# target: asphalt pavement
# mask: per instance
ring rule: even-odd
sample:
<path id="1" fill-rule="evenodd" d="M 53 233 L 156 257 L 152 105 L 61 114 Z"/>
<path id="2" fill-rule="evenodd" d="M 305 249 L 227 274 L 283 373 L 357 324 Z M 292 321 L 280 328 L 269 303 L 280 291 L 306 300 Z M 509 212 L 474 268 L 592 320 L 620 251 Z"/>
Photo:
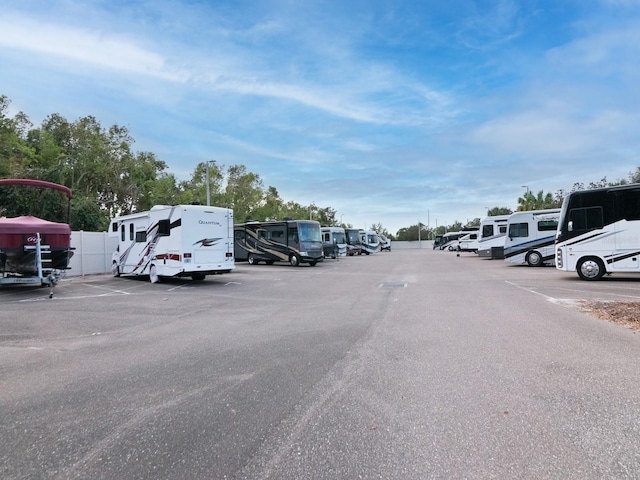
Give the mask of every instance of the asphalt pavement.
<path id="1" fill-rule="evenodd" d="M 482 259 L 472 254 L 417 249 L 327 260 L 316 266 L 238 264 L 234 272 L 197 282 L 175 279 L 151 285 L 146 279 L 72 276 L 57 286 L 50 300 L 48 289 L 33 287 L 0 287 L 0 479 L 499 479 L 512 478 L 561 479 L 640 478 L 640 336 L 630 329 L 588 316 L 575 307 L 580 300 L 640 300 L 640 275 L 614 275 L 599 282 L 586 282 L 550 267 L 507 266 L 503 261 Z"/>

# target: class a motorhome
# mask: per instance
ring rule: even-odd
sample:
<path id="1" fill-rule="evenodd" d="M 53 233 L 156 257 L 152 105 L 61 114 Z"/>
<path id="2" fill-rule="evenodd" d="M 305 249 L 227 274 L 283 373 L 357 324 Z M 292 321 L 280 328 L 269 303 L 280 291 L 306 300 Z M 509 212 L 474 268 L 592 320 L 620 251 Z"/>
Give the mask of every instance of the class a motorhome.
<path id="1" fill-rule="evenodd" d="M 495 259 L 504 259 L 504 247 L 507 229 L 508 219 L 511 215 L 497 215 L 487 217 L 481 220 L 478 243 L 478 256 L 481 257 Z"/>
<path id="2" fill-rule="evenodd" d="M 457 250 L 461 252 L 468 252 L 477 253 L 478 247 L 478 237 L 479 235 L 477 231 L 467 233 L 460 237 L 458 241 L 458 245 Z"/>
<path id="3" fill-rule="evenodd" d="M 293 266 L 299 266 L 303 264 L 315 266 L 318 262 L 322 262 L 324 257 L 320 225 L 317 221 L 307 220 L 281 220 L 283 221 L 250 222 L 234 225 L 234 250 L 237 261 L 246 261 L 253 266 L 262 262 L 271 265 L 277 261 L 288 262 Z"/>
<path id="4" fill-rule="evenodd" d="M 151 282 L 155 283 L 164 277 L 190 277 L 194 280 L 203 280 L 206 275 L 229 273 L 235 268 L 233 249 L 233 211 L 227 208 L 198 205 L 182 205 L 170 206 L 158 205 L 147 211 L 112 218 L 108 236 L 118 237 L 118 244 L 112 259 L 112 274 L 117 277 L 122 275 L 149 276 Z"/>
<path id="5" fill-rule="evenodd" d="M 378 235 L 380 242 L 380 251 L 386 251 L 391 252 L 391 241 L 389 238 L 382 234 L 378 234 Z"/>
<path id="6" fill-rule="evenodd" d="M 507 231 L 504 248 L 504 260 L 508 263 L 519 265 L 525 264 L 531 266 L 554 265 L 554 244 L 560 211 L 559 209 L 544 209 L 546 210 L 522 211 L 513 213 L 509 218 L 507 224 Z"/>
<path id="7" fill-rule="evenodd" d="M 360 233 L 360 229 L 350 228 L 345 228 L 345 238 L 347 245 L 347 255 L 350 256 L 357 255 L 361 255 L 362 251 L 362 247 Z"/>
<path id="8" fill-rule="evenodd" d="M 604 275 L 618 272 L 633 273 L 640 273 L 640 184 L 631 185 L 587 190 L 572 192 L 565 197 L 562 206 L 556 238 L 556 269 L 568 272 L 576 272 L 582 280 L 600 280 Z"/>
<path id="9" fill-rule="evenodd" d="M 450 232 L 446 232 L 445 234 L 436 236 L 434 243 L 434 249 L 445 250 L 453 250 L 456 248 L 455 245 L 463 234 L 461 231 L 454 231 Z"/>
<path id="10" fill-rule="evenodd" d="M 371 231 L 359 230 L 361 243 L 362 253 L 367 255 L 371 254 L 376 253 L 380 250 L 380 240 L 378 236 L 377 232 L 370 230 Z"/>
<path id="11" fill-rule="evenodd" d="M 321 227 L 324 257 L 328 257 L 332 258 L 343 257 L 347 255 L 347 247 L 345 229 L 341 227 L 327 226 Z"/>

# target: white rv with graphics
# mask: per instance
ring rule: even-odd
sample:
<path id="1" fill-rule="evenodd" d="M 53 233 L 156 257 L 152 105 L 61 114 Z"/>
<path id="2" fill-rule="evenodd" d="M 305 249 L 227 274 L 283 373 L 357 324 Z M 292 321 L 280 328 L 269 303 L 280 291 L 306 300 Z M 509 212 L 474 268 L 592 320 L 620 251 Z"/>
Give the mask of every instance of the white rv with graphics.
<path id="1" fill-rule="evenodd" d="M 233 211 L 226 208 L 197 205 L 178 205 L 176 206 L 154 206 L 151 210 L 113 218 L 110 223 L 109 236 L 118 237 L 118 245 L 112 259 L 112 272 L 114 276 L 129 275 L 148 275 L 153 284 L 163 277 L 190 277 L 194 280 L 202 280 L 208 275 L 232 272 L 235 267 L 233 251 Z"/>
<path id="2" fill-rule="evenodd" d="M 475 232 L 470 232 L 465 234 L 459 238 L 457 250 L 461 252 L 470 252 L 477 253 L 478 247 L 478 231 L 473 231 Z"/>
<path id="3" fill-rule="evenodd" d="M 376 231 L 368 231 L 360 230 L 360 237 L 361 241 L 362 253 L 368 255 L 374 253 L 380 252 L 380 240 Z"/>
<path id="4" fill-rule="evenodd" d="M 531 266 L 553 265 L 555 256 L 554 245 L 560 210 L 558 209 L 541 210 L 516 212 L 509 217 L 507 225 L 507 234 L 504 247 L 504 261 L 513 264 L 525 264 Z"/>
<path id="5" fill-rule="evenodd" d="M 603 275 L 617 272 L 640 273 L 640 185 L 633 184 L 625 186 L 596 189 L 573 192 L 566 196 L 562 206 L 556 239 L 556 268 L 563 271 L 576 272 L 582 280 L 599 280 Z"/>
<path id="6" fill-rule="evenodd" d="M 477 252 L 479 257 L 497 258 L 504 259 L 504 249 L 508 219 L 511 215 L 497 215 L 487 217 L 481 221 L 478 243 L 478 250 Z"/>

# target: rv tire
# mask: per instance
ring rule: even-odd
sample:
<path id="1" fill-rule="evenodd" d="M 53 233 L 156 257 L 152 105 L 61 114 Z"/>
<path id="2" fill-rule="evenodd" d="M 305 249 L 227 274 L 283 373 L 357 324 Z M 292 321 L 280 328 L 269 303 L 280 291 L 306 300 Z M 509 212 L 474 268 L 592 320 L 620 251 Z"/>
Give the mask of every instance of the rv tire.
<path id="1" fill-rule="evenodd" d="M 291 254 L 289 258 L 289 261 L 292 266 L 299 266 L 300 264 L 300 259 L 298 255 L 296 254 Z"/>
<path id="2" fill-rule="evenodd" d="M 201 273 L 193 273 L 191 276 L 193 281 L 201 281 L 205 279 L 205 274 Z"/>
<path id="3" fill-rule="evenodd" d="M 600 280 L 606 272 L 603 262 L 599 258 L 595 257 L 585 257 L 580 260 L 577 265 L 577 272 L 579 276 L 582 280 L 593 281 Z"/>
<path id="4" fill-rule="evenodd" d="M 543 260 L 542 256 L 539 252 L 534 250 L 528 253 L 525 260 L 526 260 L 527 264 L 532 267 L 537 267 L 542 265 L 543 264 Z"/>
<path id="5" fill-rule="evenodd" d="M 250 265 L 255 265 L 259 264 L 259 259 L 258 261 L 254 255 L 255 254 L 249 254 L 248 258 L 247 260 Z"/>
<path id="6" fill-rule="evenodd" d="M 152 284 L 159 282 L 160 279 L 158 273 L 157 274 L 157 269 L 155 265 L 151 265 L 149 272 L 149 277 Z"/>
<path id="7" fill-rule="evenodd" d="M 309 264 L 309 265 L 313 267 L 314 266 L 316 266 L 317 262 L 318 261 L 312 260 L 314 261 L 310 261 Z M 333 258 L 335 258 L 334 256 Z"/>
<path id="8" fill-rule="evenodd" d="M 119 267 L 116 262 L 113 262 L 112 265 L 112 269 L 111 269 L 113 277 L 120 277 L 120 272 Z"/>

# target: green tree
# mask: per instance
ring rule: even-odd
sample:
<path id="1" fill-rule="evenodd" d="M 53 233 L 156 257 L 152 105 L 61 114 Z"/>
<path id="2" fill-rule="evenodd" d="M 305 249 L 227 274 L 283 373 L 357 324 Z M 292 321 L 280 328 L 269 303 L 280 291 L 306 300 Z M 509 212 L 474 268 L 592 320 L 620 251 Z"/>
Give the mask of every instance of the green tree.
<path id="1" fill-rule="evenodd" d="M 488 210 L 487 215 L 488 216 L 509 215 L 513 213 L 514 212 L 510 209 L 506 207 L 497 207 L 497 206 Z"/>
<path id="2" fill-rule="evenodd" d="M 550 193 L 544 194 L 543 190 L 540 190 L 536 196 L 532 191 L 527 191 L 523 196 L 518 198 L 518 211 L 540 210 L 543 209 L 558 208 L 561 206 L 561 202 Z"/>
<path id="3" fill-rule="evenodd" d="M 235 165 L 230 167 L 227 172 L 227 183 L 224 198 L 224 204 L 233 209 L 236 221 L 242 221 L 247 218 L 252 218 L 254 213 L 258 211 L 263 199 L 263 185 L 261 179 L 257 174 L 247 171 L 246 167 L 242 165 Z"/>

